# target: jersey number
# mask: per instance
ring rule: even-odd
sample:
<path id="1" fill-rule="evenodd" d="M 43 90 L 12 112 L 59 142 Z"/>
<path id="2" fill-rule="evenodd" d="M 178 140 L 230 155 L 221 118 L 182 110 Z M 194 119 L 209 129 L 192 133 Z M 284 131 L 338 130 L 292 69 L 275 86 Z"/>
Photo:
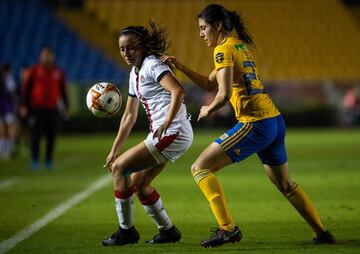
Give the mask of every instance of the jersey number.
<path id="1" fill-rule="evenodd" d="M 256 73 L 255 68 L 256 67 L 254 61 L 243 61 L 243 67 L 245 68 L 250 67 L 252 68 L 252 72 L 251 73 L 247 73 L 243 74 L 244 79 L 246 88 L 247 90 L 247 94 L 250 95 L 251 95 L 252 91 L 251 82 L 254 80 L 260 80 L 260 79 Z"/>

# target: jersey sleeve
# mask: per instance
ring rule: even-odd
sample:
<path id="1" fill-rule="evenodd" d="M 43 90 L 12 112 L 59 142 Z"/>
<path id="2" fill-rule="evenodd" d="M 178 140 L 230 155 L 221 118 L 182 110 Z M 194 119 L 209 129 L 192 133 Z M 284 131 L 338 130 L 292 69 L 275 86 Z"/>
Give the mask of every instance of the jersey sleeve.
<path id="1" fill-rule="evenodd" d="M 136 85 L 134 80 L 134 76 L 132 72 L 130 74 L 129 80 L 129 84 L 128 95 L 132 97 L 137 97 L 135 91 L 135 85 Z"/>
<path id="2" fill-rule="evenodd" d="M 172 73 L 170 67 L 166 64 L 157 59 L 152 61 L 151 61 L 148 67 L 148 72 L 151 77 L 158 83 L 159 83 L 161 79 L 164 75 L 168 73 Z"/>
<path id="3" fill-rule="evenodd" d="M 226 45 L 218 45 L 214 50 L 214 59 L 215 69 L 218 70 L 221 68 L 226 67 L 233 67 L 234 65 L 234 58 L 233 49 L 232 49 Z"/>

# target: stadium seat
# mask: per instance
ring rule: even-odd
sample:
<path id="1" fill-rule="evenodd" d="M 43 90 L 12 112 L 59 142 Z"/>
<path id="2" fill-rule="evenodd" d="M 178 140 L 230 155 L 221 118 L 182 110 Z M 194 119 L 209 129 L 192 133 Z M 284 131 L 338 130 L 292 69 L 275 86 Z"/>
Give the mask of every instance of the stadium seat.
<path id="1" fill-rule="evenodd" d="M 122 70 L 114 62 L 103 56 L 102 57 L 100 52 L 81 39 L 62 21 L 58 18 L 51 8 L 41 4 L 40 0 L 31 0 L 27 1 L 15 0 L 11 1 L 5 0 L 0 2 L 0 34 L 2 38 L 0 45 L 0 59 L 1 63 L 10 63 L 17 78 L 22 67 L 37 63 L 41 46 L 48 45 L 53 47 L 57 56 L 57 64 L 65 71 L 68 79 L 72 81 L 100 79 L 109 80 L 123 78 Z M 113 72 L 105 71 L 102 74 L 99 70 L 109 70 L 107 69 L 116 70 L 118 78 Z M 98 68 L 104 65 L 104 68 Z"/>
<path id="2" fill-rule="evenodd" d="M 275 0 L 246 0 L 242 1 L 224 0 L 220 3 L 231 10 L 238 10 L 243 14 L 256 43 L 256 49 L 254 53 L 263 79 L 269 80 L 288 79 L 353 79 L 360 78 L 360 73 L 356 66 L 360 66 L 360 59 L 352 52 L 360 52 L 360 33 L 355 20 L 340 0 L 329 0 L 325 2 L 320 0 L 289 1 Z M 153 18 L 166 24 L 172 43 L 169 53 L 174 54 L 184 62 L 203 73 L 208 73 L 213 67 L 211 52 L 204 44 L 198 36 L 198 30 L 195 17 L 202 8 L 213 2 L 209 0 L 199 1 L 168 1 L 164 0 L 118 1 L 100 1 L 86 0 L 85 10 L 94 14 L 98 21 L 107 23 L 107 26 L 114 34 L 127 25 L 148 25 L 149 20 Z"/>

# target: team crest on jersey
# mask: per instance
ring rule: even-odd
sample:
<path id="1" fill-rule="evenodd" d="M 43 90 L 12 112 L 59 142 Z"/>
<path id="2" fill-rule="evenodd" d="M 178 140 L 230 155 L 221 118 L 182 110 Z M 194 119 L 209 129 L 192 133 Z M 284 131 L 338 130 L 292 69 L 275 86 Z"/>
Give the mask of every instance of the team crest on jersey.
<path id="1" fill-rule="evenodd" d="M 140 81 L 143 83 L 145 80 L 144 76 L 142 74 L 140 77 Z"/>
<path id="2" fill-rule="evenodd" d="M 226 133 L 225 133 L 219 137 L 221 141 L 222 140 L 223 141 L 224 140 L 228 137 L 230 136 Z"/>
<path id="3" fill-rule="evenodd" d="M 224 61 L 224 54 L 219 52 L 219 53 L 216 54 L 215 57 L 217 63 L 220 63 Z"/>

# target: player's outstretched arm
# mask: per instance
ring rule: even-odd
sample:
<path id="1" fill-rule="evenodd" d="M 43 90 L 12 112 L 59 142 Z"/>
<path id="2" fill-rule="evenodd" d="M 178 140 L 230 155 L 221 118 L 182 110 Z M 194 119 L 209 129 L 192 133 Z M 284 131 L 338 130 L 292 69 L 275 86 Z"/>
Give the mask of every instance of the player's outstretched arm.
<path id="1" fill-rule="evenodd" d="M 215 91 L 218 87 L 218 85 L 216 79 L 216 70 L 212 71 L 208 77 L 200 74 L 194 71 L 188 67 L 184 65 L 177 60 L 175 56 L 172 56 L 164 55 L 160 57 L 160 60 L 165 63 L 173 65 L 177 69 L 181 71 L 196 84 L 200 86 L 202 88 L 208 91 Z"/>
<path id="2" fill-rule="evenodd" d="M 139 102 L 138 98 L 134 97 L 128 96 L 126 107 L 120 122 L 120 124 L 118 132 L 113 144 L 112 148 L 109 154 L 106 159 L 105 165 L 102 167 L 106 167 L 110 168 L 113 161 L 117 158 L 120 148 L 123 144 L 129 135 L 133 127 L 136 122 L 138 114 Z"/>

